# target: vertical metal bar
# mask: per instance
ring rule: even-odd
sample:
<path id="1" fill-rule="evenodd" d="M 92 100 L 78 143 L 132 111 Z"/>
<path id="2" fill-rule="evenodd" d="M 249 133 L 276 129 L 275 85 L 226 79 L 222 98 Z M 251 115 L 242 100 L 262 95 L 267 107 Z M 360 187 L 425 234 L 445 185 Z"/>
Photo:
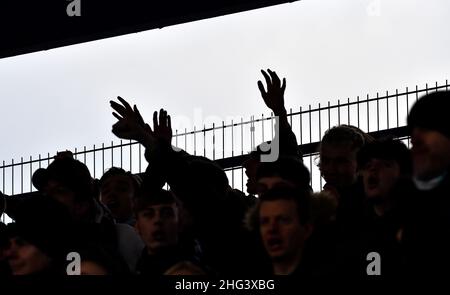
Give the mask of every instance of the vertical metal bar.
<path id="1" fill-rule="evenodd" d="M 302 107 L 300 107 L 299 118 L 299 122 L 300 124 L 299 123 L 300 133 L 300 145 L 302 145 Z"/>
<path id="2" fill-rule="evenodd" d="M 396 127 L 399 127 L 399 113 L 398 98 L 398 89 L 396 89 Z"/>
<path id="3" fill-rule="evenodd" d="M 74 156 L 77 161 L 77 148 L 75 148 L 74 151 L 75 151 Z"/>
<path id="4" fill-rule="evenodd" d="M 83 163 L 86 164 L 86 146 L 84 146 L 83 151 L 84 160 Z"/>
<path id="5" fill-rule="evenodd" d="M 120 140 L 120 168 L 123 168 L 123 140 Z"/>
<path id="6" fill-rule="evenodd" d="M 23 157 L 21 157 L 21 165 L 20 163 L 21 171 L 21 192 L 23 195 Z"/>
<path id="7" fill-rule="evenodd" d="M 337 106 L 338 114 L 338 125 L 340 125 L 340 101 L 338 98 L 338 108 Z"/>
<path id="8" fill-rule="evenodd" d="M 2 172 L 3 176 L 2 174 L 3 179 L 2 186 L 2 192 L 5 193 L 6 193 L 5 190 L 5 162 L 3 159 L 3 168 L 2 166 L 3 174 Z"/>
<path id="9" fill-rule="evenodd" d="M 379 94 L 377 91 L 377 97 L 376 101 L 377 109 L 377 132 L 379 129 Z"/>
<path id="10" fill-rule="evenodd" d="M 244 169 L 245 168 L 241 167 L 241 191 L 244 191 L 243 181 L 244 175 Z"/>
<path id="11" fill-rule="evenodd" d="M 12 167 L 11 165 L 12 171 L 12 195 L 14 195 L 14 159 L 12 159 Z"/>
<path id="12" fill-rule="evenodd" d="M 187 153 L 187 128 L 185 128 L 185 136 L 184 134 L 185 142 L 185 150 Z"/>
<path id="13" fill-rule="evenodd" d="M 292 108 L 290 108 L 290 123 L 292 129 Z"/>
<path id="14" fill-rule="evenodd" d="M 319 170 L 319 182 L 320 188 L 321 190 L 323 186 L 322 179 L 320 172 Z M 312 179 L 312 168 L 311 171 L 311 176 L 310 176 Z"/>
<path id="15" fill-rule="evenodd" d="M 407 114 L 409 114 L 409 98 L 408 87 L 406 87 L 406 102 L 407 110 Z"/>
<path id="16" fill-rule="evenodd" d="M 255 122 L 258 120 L 255 120 L 255 116 L 252 116 L 251 121 L 252 122 L 251 125 L 251 133 L 252 143 L 251 148 L 252 150 L 256 147 L 255 132 L 256 134 L 255 129 Z"/>
<path id="17" fill-rule="evenodd" d="M 367 100 L 366 98 L 367 106 L 367 132 L 370 132 L 370 127 L 369 112 L 370 114 L 369 109 L 369 94 L 367 94 Z"/>
<path id="18" fill-rule="evenodd" d="M 129 162 L 130 170 L 129 170 L 132 174 L 132 142 L 130 139 L 130 164 Z"/>
<path id="19" fill-rule="evenodd" d="M 5 190 L 5 161 L 3 161 L 2 173 L 3 171 L 2 176 L 3 181 L 2 184 L 2 192 L 5 193 L 6 193 Z M 5 214 L 2 214 L 3 222 L 4 224 L 5 222 Z"/>
<path id="20" fill-rule="evenodd" d="M 389 99 L 388 95 L 389 97 L 388 91 L 386 91 L 386 98 L 387 114 L 387 129 L 389 129 Z"/>
<path id="21" fill-rule="evenodd" d="M 448 79 L 446 79 L 446 92 L 448 89 L 448 85 L 449 87 L 448 83 Z"/>
<path id="22" fill-rule="evenodd" d="M 407 116 L 409 113 L 409 98 L 408 87 L 406 87 L 406 106 Z M 409 149 L 410 147 L 410 140 L 407 140 L 407 145 Z"/>
<path id="23" fill-rule="evenodd" d="M 416 97 L 416 102 L 418 99 L 418 85 L 416 85 L 415 95 Z"/>
<path id="24" fill-rule="evenodd" d="M 38 158 L 39 160 L 38 164 L 39 163 L 38 167 L 39 166 L 40 169 L 41 167 L 41 155 L 40 153 Z"/>
<path id="25" fill-rule="evenodd" d="M 222 123 L 222 158 L 225 158 L 225 125 L 223 120 Z"/>
<path id="26" fill-rule="evenodd" d="M 194 138 L 193 137 L 194 143 L 194 155 L 196 155 L 196 128 L 195 125 L 193 130 L 194 130 L 193 136 Z"/>
<path id="27" fill-rule="evenodd" d="M 234 169 L 235 171 L 234 166 L 231 170 L 232 178 L 232 182 L 231 180 L 232 184 L 232 188 L 234 189 L 235 188 L 234 185 Z"/>
<path id="28" fill-rule="evenodd" d="M 357 98 L 357 127 L 360 128 L 360 108 L 359 104 L 361 103 L 359 103 L 360 99 L 358 95 Z"/>
<path id="29" fill-rule="evenodd" d="M 243 119 L 241 116 L 241 155 L 243 155 Z"/>
<path id="30" fill-rule="evenodd" d="M 274 114 L 275 113 L 271 112 L 271 119 L 270 123 L 271 135 L 271 139 L 275 138 L 274 137 L 274 122 L 273 124 L 274 120 Z"/>
<path id="31" fill-rule="evenodd" d="M 428 96 L 428 83 L 426 83 L 426 93 Z"/>
<path id="32" fill-rule="evenodd" d="M 312 126 L 311 111 L 311 105 L 309 105 L 309 130 L 310 139 L 309 143 L 313 142 L 312 141 Z"/>
<path id="33" fill-rule="evenodd" d="M 319 122 L 319 142 L 321 139 L 321 106 L 319 102 L 318 106 L 318 110 Z"/>
<path id="34" fill-rule="evenodd" d="M 309 141 L 311 144 L 312 140 L 312 128 L 311 124 L 312 126 L 311 113 L 311 105 L 309 105 L 309 127 L 310 127 L 309 129 L 310 141 Z M 310 171 L 312 171 L 312 158 L 310 155 Z M 312 176 L 311 178 L 311 187 L 312 185 Z"/>
<path id="35" fill-rule="evenodd" d="M 231 152 L 231 156 L 234 157 L 234 124 L 232 119 L 231 124 L 231 146 L 232 144 Z M 232 172 L 232 186 L 234 189 L 234 170 L 235 170 L 233 167 Z"/>
<path id="36" fill-rule="evenodd" d="M 93 146 L 93 178 L 97 177 L 96 176 L 96 166 L 95 151 L 95 143 Z"/>
<path id="37" fill-rule="evenodd" d="M 32 156 L 30 156 L 30 192 L 32 192 Z"/>
<path id="38" fill-rule="evenodd" d="M 215 123 L 213 123 L 212 126 L 213 136 L 212 140 L 213 146 L 213 160 L 215 160 Z"/>
<path id="39" fill-rule="evenodd" d="M 138 151 L 139 155 L 138 159 L 139 169 L 139 173 L 142 173 L 141 164 L 142 152 L 141 148 L 141 144 L 138 144 Z"/>
<path id="40" fill-rule="evenodd" d="M 232 144 L 231 151 L 231 156 L 234 157 L 234 123 L 232 119 L 231 124 L 231 146 Z"/>
<path id="41" fill-rule="evenodd" d="M 206 156 L 206 136 L 205 131 L 206 127 L 204 124 L 203 133 L 204 138 L 203 136 L 204 141 L 203 139 L 204 147 L 204 152 L 203 156 Z"/>
<path id="42" fill-rule="evenodd" d="M 331 127 L 331 124 L 330 119 L 331 121 L 330 108 L 331 110 L 330 106 L 330 102 L 329 100 L 327 106 L 328 120 L 328 131 Z"/>
<path id="43" fill-rule="evenodd" d="M 48 164 L 47 162 L 48 166 L 50 163 L 50 153 L 48 153 L 47 156 L 47 160 Z"/>
<path id="44" fill-rule="evenodd" d="M 175 142 L 176 140 L 175 144 L 177 148 L 178 146 L 178 130 L 176 130 L 175 137 Z"/>
<path id="45" fill-rule="evenodd" d="M 261 120 L 262 134 L 262 142 L 266 141 L 265 140 L 264 133 L 264 114 L 262 114 Z"/>
<path id="46" fill-rule="evenodd" d="M 104 147 L 104 143 L 102 143 L 102 172 L 101 170 L 102 174 L 103 174 L 105 170 L 105 161 L 104 152 L 105 148 Z"/>
<path id="47" fill-rule="evenodd" d="M 113 158 L 114 160 L 113 154 L 114 156 L 114 150 L 113 141 L 111 141 L 111 167 L 114 167 L 114 163 Z"/>
<path id="48" fill-rule="evenodd" d="M 349 97 L 347 102 L 348 116 L 348 125 L 350 125 L 350 99 Z"/>
<path id="49" fill-rule="evenodd" d="M 254 145 L 253 140 L 254 139 L 253 136 L 253 116 L 251 116 L 250 119 L 250 149 L 252 150 Z"/>

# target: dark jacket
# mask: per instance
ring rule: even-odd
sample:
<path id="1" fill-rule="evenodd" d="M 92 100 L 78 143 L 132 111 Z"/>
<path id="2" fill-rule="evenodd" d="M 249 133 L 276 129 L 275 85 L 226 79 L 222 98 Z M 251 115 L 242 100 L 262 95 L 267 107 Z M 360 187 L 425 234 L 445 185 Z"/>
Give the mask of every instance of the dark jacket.
<path id="1" fill-rule="evenodd" d="M 448 172 L 437 187 L 427 191 L 422 191 L 417 189 L 411 197 L 411 202 L 407 209 L 405 217 L 405 223 L 402 236 L 402 244 L 405 257 L 405 274 L 414 275 L 421 275 L 450 274 L 450 257 L 449 253 L 450 245 L 450 176 Z"/>

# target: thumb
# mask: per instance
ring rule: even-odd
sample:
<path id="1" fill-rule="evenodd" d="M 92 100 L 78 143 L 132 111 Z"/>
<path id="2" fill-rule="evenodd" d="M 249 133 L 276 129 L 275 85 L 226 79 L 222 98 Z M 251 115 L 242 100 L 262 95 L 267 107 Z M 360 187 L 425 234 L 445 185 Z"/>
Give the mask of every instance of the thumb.
<path id="1" fill-rule="evenodd" d="M 144 130 L 149 133 L 153 134 L 153 130 L 152 129 L 148 123 L 146 123 L 145 126 Z"/>

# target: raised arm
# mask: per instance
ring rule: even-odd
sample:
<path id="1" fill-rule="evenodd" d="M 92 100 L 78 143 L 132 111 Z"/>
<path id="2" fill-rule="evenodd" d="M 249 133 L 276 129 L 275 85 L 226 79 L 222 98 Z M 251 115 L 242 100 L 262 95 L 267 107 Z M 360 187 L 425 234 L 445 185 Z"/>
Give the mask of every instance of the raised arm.
<path id="1" fill-rule="evenodd" d="M 111 114 L 119 120 L 112 126 L 112 132 L 118 137 L 122 139 L 127 139 L 136 140 L 147 148 L 151 148 L 156 142 L 155 136 L 153 131 L 149 125 L 145 123 L 136 105 L 132 108 L 126 100 L 118 96 L 118 100 L 122 103 L 120 104 L 114 101 L 110 101 L 110 105 L 116 111 Z"/>
<path id="2" fill-rule="evenodd" d="M 149 164 L 145 175 L 152 184 L 152 185 L 162 187 L 166 181 L 172 187 L 183 187 L 188 184 L 184 184 L 185 177 L 188 172 L 189 160 L 194 157 L 184 151 L 171 146 L 172 137 L 171 118 L 163 108 L 159 112 L 159 118 L 156 110 L 153 114 L 153 129 L 144 121 L 137 107 L 132 107 L 125 99 L 118 97 L 119 103 L 114 101 L 110 101 L 111 106 L 114 110 L 113 114 L 118 120 L 113 126 L 112 131 L 118 138 L 135 140 L 142 144 L 145 148 L 145 157 Z"/>
<path id="3" fill-rule="evenodd" d="M 260 80 L 257 84 L 262 97 L 265 103 L 273 112 L 275 116 L 278 116 L 279 120 L 279 133 L 280 153 L 284 155 L 288 155 L 301 156 L 298 146 L 297 140 L 288 121 L 284 100 L 284 95 L 286 87 L 286 79 L 283 77 L 282 83 L 276 72 L 269 69 L 267 71 L 261 70 L 266 83 L 266 90 Z"/>
<path id="4" fill-rule="evenodd" d="M 281 86 L 281 82 L 275 71 L 268 69 L 267 73 L 262 69 L 261 72 L 265 78 L 267 91 L 266 91 L 262 82 L 258 80 L 258 87 L 261 93 L 261 95 L 265 103 L 273 112 L 277 116 L 286 116 L 286 110 L 284 104 L 284 94 L 286 87 L 286 80 L 287 79 L 283 78 L 283 83 Z"/>

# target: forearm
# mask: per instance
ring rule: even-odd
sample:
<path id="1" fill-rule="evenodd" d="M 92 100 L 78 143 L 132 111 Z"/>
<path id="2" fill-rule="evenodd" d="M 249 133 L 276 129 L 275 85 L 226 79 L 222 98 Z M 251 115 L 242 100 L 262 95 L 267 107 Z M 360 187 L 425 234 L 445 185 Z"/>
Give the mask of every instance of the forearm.
<path id="1" fill-rule="evenodd" d="M 292 130 L 291 126 L 288 121 L 287 114 L 286 110 L 284 108 L 276 112 L 275 115 L 278 116 L 278 122 L 279 124 L 278 129 L 279 135 L 280 153 L 284 155 L 293 156 L 301 156 L 301 153 L 298 147 L 298 143 L 296 137 L 296 136 Z"/>
<path id="2" fill-rule="evenodd" d="M 160 141 L 155 145 L 153 145 L 145 150 L 145 157 L 149 164 L 149 165 L 146 171 L 146 177 L 148 177 L 156 183 L 160 183 L 164 184 L 166 182 L 172 187 L 182 187 L 186 184 L 183 183 L 188 169 L 188 159 L 191 155 L 182 150 L 178 151 L 174 151 L 172 147 L 166 143 Z"/>

